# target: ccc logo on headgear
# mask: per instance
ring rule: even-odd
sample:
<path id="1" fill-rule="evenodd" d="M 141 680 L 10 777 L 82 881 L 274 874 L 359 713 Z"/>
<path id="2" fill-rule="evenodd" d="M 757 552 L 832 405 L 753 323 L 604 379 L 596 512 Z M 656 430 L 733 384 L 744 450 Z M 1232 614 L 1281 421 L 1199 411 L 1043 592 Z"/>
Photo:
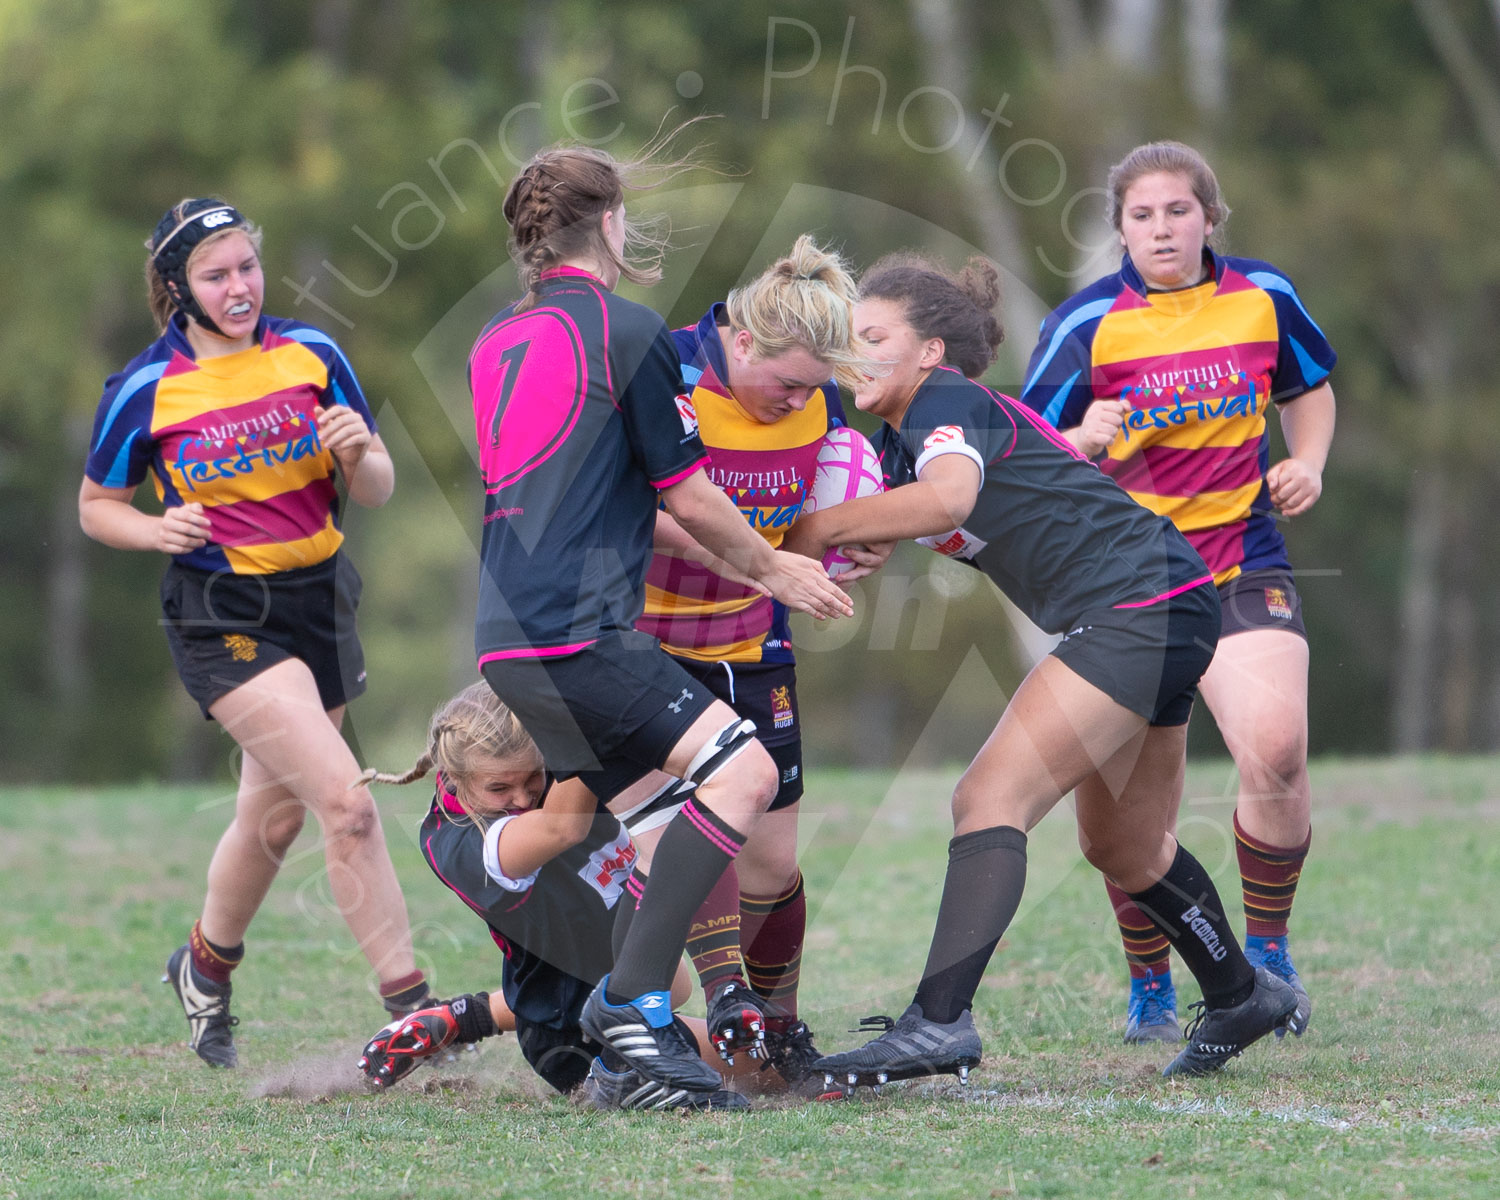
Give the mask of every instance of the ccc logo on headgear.
<path id="1" fill-rule="evenodd" d="M 221 210 L 207 215 L 201 220 L 204 228 L 211 229 L 234 221 L 234 214 L 227 210 Z"/>

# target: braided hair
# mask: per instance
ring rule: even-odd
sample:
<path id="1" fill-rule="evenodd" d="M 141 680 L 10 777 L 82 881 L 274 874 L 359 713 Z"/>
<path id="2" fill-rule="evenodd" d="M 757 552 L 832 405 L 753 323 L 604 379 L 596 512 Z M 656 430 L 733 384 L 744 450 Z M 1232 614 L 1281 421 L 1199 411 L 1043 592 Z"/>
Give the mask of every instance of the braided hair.
<path id="1" fill-rule="evenodd" d="M 437 709 L 428 727 L 427 747 L 408 771 L 394 775 L 367 769 L 356 784 L 377 783 L 403 785 L 419 780 L 436 768 L 454 787 L 454 792 L 466 813 L 482 827 L 484 815 L 477 813 L 466 795 L 468 781 L 473 777 L 478 759 L 523 760 L 539 769 L 542 764 L 540 751 L 517 717 L 483 681 L 472 684 Z"/>
<path id="2" fill-rule="evenodd" d="M 664 216 L 642 222 L 625 220 L 625 254 L 618 254 L 603 236 L 601 218 L 622 206 L 626 191 L 651 190 L 692 169 L 715 169 L 700 161 L 697 149 L 667 160 L 664 154 L 683 130 L 707 118 L 697 116 L 653 137 L 633 158 L 619 159 L 599 148 L 560 145 L 537 152 L 511 183 L 501 209 L 510 227 L 509 249 L 525 293 L 514 309 L 519 312 L 535 303 L 535 289 L 543 273 L 568 259 L 590 259 L 634 284 L 652 285 L 661 279 L 661 264 L 670 245 L 668 223 Z"/>

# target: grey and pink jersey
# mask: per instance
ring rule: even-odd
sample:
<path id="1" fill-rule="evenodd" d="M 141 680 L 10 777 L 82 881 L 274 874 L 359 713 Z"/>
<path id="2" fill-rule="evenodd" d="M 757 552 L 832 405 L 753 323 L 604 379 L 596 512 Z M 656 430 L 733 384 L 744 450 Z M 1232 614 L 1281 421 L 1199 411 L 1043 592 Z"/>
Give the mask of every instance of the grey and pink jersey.
<path id="1" fill-rule="evenodd" d="M 969 380 L 953 368 L 939 367 L 919 387 L 897 431 L 884 426 L 875 441 L 890 488 L 910 484 L 935 457 L 958 453 L 973 461 L 983 475 L 979 497 L 963 526 L 943 536 L 920 538 L 921 544 L 980 568 L 1037 625 L 1049 633 L 1063 633 L 1087 613 L 1103 609 L 1146 607 L 1212 579 L 1199 556 L 1171 522 L 1136 503 L 1028 407 Z"/>
<path id="2" fill-rule="evenodd" d="M 571 654 L 589 645 L 607 631 L 630 629 L 641 614 L 659 491 L 685 478 L 708 461 L 690 406 L 675 401 L 683 389 L 677 350 L 663 320 L 649 308 L 619 298 L 588 272 L 565 268 L 544 274 L 535 304 L 518 313 L 513 306 L 501 311 L 481 333 L 469 357 L 469 379 L 486 496 L 476 637 L 477 662 Z"/>

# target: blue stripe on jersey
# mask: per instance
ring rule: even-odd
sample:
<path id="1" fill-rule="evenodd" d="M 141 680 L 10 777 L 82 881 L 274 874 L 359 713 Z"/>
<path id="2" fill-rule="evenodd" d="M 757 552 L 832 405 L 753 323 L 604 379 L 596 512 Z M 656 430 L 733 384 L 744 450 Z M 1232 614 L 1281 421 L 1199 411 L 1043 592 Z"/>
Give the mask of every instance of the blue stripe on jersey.
<path id="1" fill-rule="evenodd" d="M 170 359 L 162 362 L 150 364 L 142 368 L 125 381 L 119 390 L 101 427 L 100 434 L 93 447 L 96 452 L 102 445 L 120 411 L 135 393 L 148 384 L 155 383 L 165 372 L 170 364 Z"/>
<path id="2" fill-rule="evenodd" d="M 1042 419 L 1055 428 L 1059 425 L 1060 418 L 1073 385 L 1082 371 L 1075 371 L 1062 385 L 1053 399 L 1041 414 Z"/>
<path id="3" fill-rule="evenodd" d="M 704 373 L 703 369 L 698 367 L 683 364 L 682 369 L 682 374 L 684 382 L 689 389 L 691 389 L 696 386 Z"/>
<path id="4" fill-rule="evenodd" d="M 1320 336 L 1324 336 L 1322 331 L 1303 305 L 1293 285 L 1282 276 L 1269 272 L 1248 272 L 1248 278 L 1258 286 L 1267 291 L 1275 291 L 1290 296 L 1303 316 Z"/>
<path id="5" fill-rule="evenodd" d="M 141 431 L 137 429 L 132 431 L 122 445 L 104 480 L 100 486 L 107 488 L 121 488 L 129 486 L 128 474 L 131 446 Z"/>
<path id="6" fill-rule="evenodd" d="M 326 334 L 313 328 L 289 328 L 275 331 L 279 335 L 306 345 L 325 345 L 332 348 L 346 371 L 353 375 L 352 367 L 339 346 Z"/>
<path id="7" fill-rule="evenodd" d="M 1091 320 L 1102 318 L 1114 304 L 1118 297 L 1110 296 L 1079 307 L 1061 322 L 1031 378 L 1027 380 L 1022 390 L 1022 399 L 1044 373 L 1051 360 L 1068 336 L 1079 326 Z"/>
<path id="8" fill-rule="evenodd" d="M 1310 389 L 1317 384 L 1328 375 L 1329 371 L 1316 362 L 1296 338 L 1288 334 L 1287 339 L 1297 359 L 1304 380 Z"/>

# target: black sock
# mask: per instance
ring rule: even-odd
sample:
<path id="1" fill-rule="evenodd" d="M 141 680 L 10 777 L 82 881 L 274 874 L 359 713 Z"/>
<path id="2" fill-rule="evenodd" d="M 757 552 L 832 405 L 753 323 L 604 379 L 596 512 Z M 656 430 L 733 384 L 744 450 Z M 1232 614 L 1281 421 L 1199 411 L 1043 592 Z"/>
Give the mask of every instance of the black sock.
<path id="1" fill-rule="evenodd" d="M 1222 902 L 1208 873 L 1181 844 L 1167 874 L 1153 886 L 1130 897 L 1170 941 L 1200 985 L 1208 1009 L 1232 1007 L 1248 998 L 1254 988 L 1254 973 L 1224 915 Z"/>
<path id="2" fill-rule="evenodd" d="M 648 874 L 637 864 L 626 879 L 621 896 L 617 902 L 615 919 L 612 928 L 612 959 L 618 959 L 637 911 L 640 898 L 648 881 Z"/>
<path id="3" fill-rule="evenodd" d="M 618 1005 L 651 991 L 668 991 L 683 953 L 692 917 L 743 845 L 745 838 L 695 798 L 687 802 L 666 828 L 654 854 L 651 875 L 610 974 L 604 1000 Z"/>
<path id="4" fill-rule="evenodd" d="M 928 1020 L 946 1024 L 956 1020 L 968 1008 L 995 949 L 1019 906 L 1026 878 L 1026 834 L 1014 827 L 998 826 L 956 837 L 950 840 L 948 869 L 928 960 L 914 999 Z"/>

